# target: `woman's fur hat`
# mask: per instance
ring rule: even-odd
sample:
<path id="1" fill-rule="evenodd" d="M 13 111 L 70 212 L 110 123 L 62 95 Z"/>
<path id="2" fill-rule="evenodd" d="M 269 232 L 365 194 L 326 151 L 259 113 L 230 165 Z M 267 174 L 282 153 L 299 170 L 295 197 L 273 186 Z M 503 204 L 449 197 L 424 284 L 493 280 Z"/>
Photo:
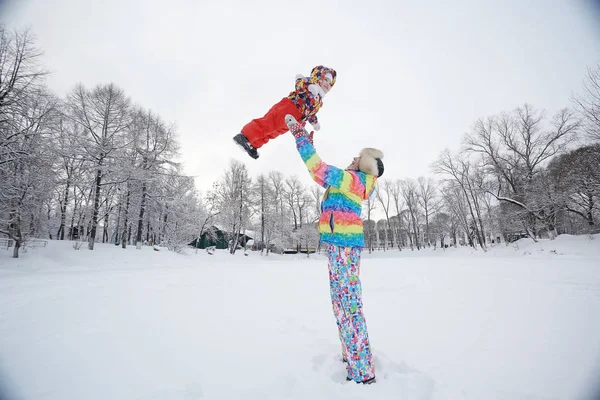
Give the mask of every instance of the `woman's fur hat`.
<path id="1" fill-rule="evenodd" d="M 382 160 L 384 155 L 380 150 L 372 148 L 364 148 L 360 153 L 359 170 L 365 173 L 379 177 L 383 176 L 384 168 Z"/>

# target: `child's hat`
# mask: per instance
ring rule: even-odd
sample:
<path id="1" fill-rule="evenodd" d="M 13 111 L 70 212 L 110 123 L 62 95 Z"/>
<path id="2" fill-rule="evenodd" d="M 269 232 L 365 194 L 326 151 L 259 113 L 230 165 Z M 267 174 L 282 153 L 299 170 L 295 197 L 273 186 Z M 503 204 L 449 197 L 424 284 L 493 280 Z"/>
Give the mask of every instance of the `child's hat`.
<path id="1" fill-rule="evenodd" d="M 337 74 L 335 70 L 331 68 L 326 67 L 322 65 L 320 65 L 313 68 L 311 72 L 311 80 L 313 83 L 317 83 L 325 79 L 325 78 L 329 73 L 331 82 L 330 86 L 333 87 L 335 83 Z"/>

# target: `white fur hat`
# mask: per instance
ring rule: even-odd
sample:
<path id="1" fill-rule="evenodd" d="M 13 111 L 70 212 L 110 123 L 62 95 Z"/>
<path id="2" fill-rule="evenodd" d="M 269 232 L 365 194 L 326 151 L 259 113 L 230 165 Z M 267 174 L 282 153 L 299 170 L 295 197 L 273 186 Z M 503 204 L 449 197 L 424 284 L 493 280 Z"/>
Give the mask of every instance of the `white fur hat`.
<path id="1" fill-rule="evenodd" d="M 383 174 L 384 170 L 383 164 L 381 160 L 384 155 L 380 150 L 372 148 L 364 148 L 360 153 L 359 170 L 365 173 L 379 177 Z"/>

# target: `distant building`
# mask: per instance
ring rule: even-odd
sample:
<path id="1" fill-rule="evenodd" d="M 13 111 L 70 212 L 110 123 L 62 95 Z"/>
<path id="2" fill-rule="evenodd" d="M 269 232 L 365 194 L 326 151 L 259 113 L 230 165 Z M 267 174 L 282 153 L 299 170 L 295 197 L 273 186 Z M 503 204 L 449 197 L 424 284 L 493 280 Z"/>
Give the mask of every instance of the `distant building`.
<path id="1" fill-rule="evenodd" d="M 234 234 L 223 230 L 213 225 L 210 229 L 202 234 L 199 240 L 197 238 L 188 244 L 194 248 L 203 249 L 214 246 L 218 249 L 225 249 L 229 248 L 229 242 Z M 246 234 L 241 233 L 239 236 L 239 241 L 238 243 L 240 247 L 244 247 L 248 242 L 254 239 Z"/>

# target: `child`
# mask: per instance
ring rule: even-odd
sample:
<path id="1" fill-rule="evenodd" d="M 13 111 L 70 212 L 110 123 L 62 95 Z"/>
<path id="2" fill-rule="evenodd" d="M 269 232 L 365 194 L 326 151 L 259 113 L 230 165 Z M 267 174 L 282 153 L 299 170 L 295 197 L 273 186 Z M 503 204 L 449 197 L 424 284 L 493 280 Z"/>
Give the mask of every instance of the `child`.
<path id="1" fill-rule="evenodd" d="M 252 120 L 242 128 L 241 132 L 232 139 L 255 160 L 259 157 L 257 149 L 269 141 L 288 131 L 288 127 L 285 122 L 285 115 L 289 114 L 298 120 L 310 123 L 316 132 L 321 128 L 316 114 L 323 105 L 323 98 L 335 84 L 336 76 L 336 70 L 319 65 L 312 69 L 310 79 L 300 75 L 296 76 L 295 90 L 273 106 L 264 117 Z"/>

